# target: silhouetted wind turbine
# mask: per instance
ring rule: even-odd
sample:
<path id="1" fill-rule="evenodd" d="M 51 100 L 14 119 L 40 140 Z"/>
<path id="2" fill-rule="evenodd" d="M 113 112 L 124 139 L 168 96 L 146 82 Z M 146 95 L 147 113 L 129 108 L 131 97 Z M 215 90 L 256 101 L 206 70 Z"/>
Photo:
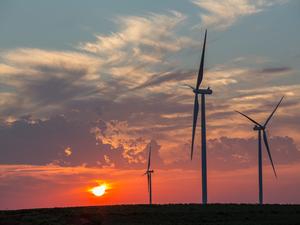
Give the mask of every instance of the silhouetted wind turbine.
<path id="1" fill-rule="evenodd" d="M 147 169 L 144 175 L 147 175 L 148 190 L 149 196 L 149 204 L 152 205 L 152 174 L 154 171 L 150 169 L 151 163 L 151 144 L 150 142 L 149 153 L 148 158 L 148 162 Z"/>
<path id="2" fill-rule="evenodd" d="M 259 204 L 263 204 L 263 186 L 262 167 L 262 150 L 261 137 L 263 134 L 263 138 L 266 149 L 272 166 L 276 179 L 277 177 L 277 176 L 275 168 L 273 162 L 272 157 L 269 146 L 268 141 L 266 130 L 267 125 L 270 120 L 279 106 L 282 101 L 284 96 L 283 96 L 272 112 L 269 116 L 264 124 L 262 125 L 257 122 L 253 119 L 246 115 L 238 111 L 235 111 L 245 117 L 253 123 L 255 124 L 253 130 L 258 131 L 258 163 L 259 183 Z"/>
<path id="3" fill-rule="evenodd" d="M 200 66 L 197 79 L 196 87 L 194 89 L 192 86 L 186 85 L 188 86 L 192 89 L 195 95 L 194 101 L 193 122 L 192 134 L 191 155 L 191 161 L 193 157 L 194 142 L 197 120 L 199 110 L 199 106 L 198 95 L 201 94 L 201 131 L 202 151 L 201 155 L 202 161 L 202 200 L 203 204 L 207 204 L 207 173 L 206 152 L 206 134 L 205 101 L 205 95 L 210 95 L 212 94 L 212 90 L 208 87 L 207 89 L 199 89 L 201 83 L 203 79 L 204 68 L 204 64 L 205 50 L 206 45 L 207 29 L 205 32 L 205 36 L 203 45 L 201 61 L 200 62 Z"/>

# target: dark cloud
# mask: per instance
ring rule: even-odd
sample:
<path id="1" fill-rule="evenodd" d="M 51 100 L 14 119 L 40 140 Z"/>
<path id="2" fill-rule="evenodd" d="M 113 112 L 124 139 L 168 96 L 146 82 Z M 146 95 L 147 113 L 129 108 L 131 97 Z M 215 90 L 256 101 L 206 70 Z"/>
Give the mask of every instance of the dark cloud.
<path id="1" fill-rule="evenodd" d="M 258 161 L 257 156 L 258 158 L 257 139 L 255 138 L 251 138 L 247 139 L 243 138 L 239 138 L 220 137 L 220 138 L 207 140 L 207 154 L 208 166 L 210 170 L 233 170 L 253 167 L 257 165 Z M 279 165 L 286 165 L 300 162 L 300 152 L 292 138 L 288 137 L 280 137 L 277 136 L 268 138 L 275 167 Z M 180 160 L 168 165 L 170 167 L 192 169 L 197 169 L 201 168 L 201 158 L 200 154 L 201 150 L 201 146 L 197 145 L 195 152 L 195 155 L 193 161 L 187 160 L 186 161 Z M 263 165 L 271 165 L 264 145 L 263 148 Z M 189 145 L 186 145 L 186 154 L 189 154 Z"/>
<path id="2" fill-rule="evenodd" d="M 171 72 L 159 74 L 156 74 L 149 78 L 147 81 L 132 90 L 134 90 L 141 89 L 162 84 L 166 82 L 173 81 L 179 81 L 186 80 L 190 78 L 194 75 L 192 71 L 174 71 L 176 72 Z"/>
<path id="3" fill-rule="evenodd" d="M 26 93 L 28 97 L 42 107 L 43 106 L 49 104 L 60 104 L 71 99 L 84 95 L 90 91 L 89 87 L 80 86 L 75 84 L 68 79 L 62 78 L 51 77 L 41 81 L 34 81 L 29 83 L 25 86 L 23 88 L 20 92 Z"/>
<path id="4" fill-rule="evenodd" d="M 57 116 L 45 121 L 37 120 L 33 120 L 29 115 L 9 125 L 2 124 L 0 128 L 0 139 L 1 151 L 0 164 L 23 164 L 44 165 L 53 163 L 64 166 L 76 166 L 81 165 L 105 167 L 113 166 L 117 168 L 137 168 L 141 169 L 145 167 L 145 162 L 139 161 L 135 163 L 130 163 L 124 155 L 124 150 L 122 146 L 115 148 L 108 143 L 104 144 L 101 139 L 96 140 L 95 133 L 91 132 L 91 128 L 96 127 L 103 131 L 108 129 L 106 123 L 100 120 L 95 123 L 84 123 L 74 120 L 68 120 L 63 116 Z M 251 167 L 257 164 L 257 140 L 253 138 L 246 139 L 238 138 L 221 137 L 221 138 L 208 140 L 208 159 L 210 168 L 218 170 L 228 169 L 226 170 Z M 270 144 L 275 164 L 288 164 L 300 161 L 300 153 L 293 139 L 289 137 L 279 137 L 275 136 L 270 138 Z M 179 159 L 175 162 L 171 164 L 164 164 L 159 152 L 161 147 L 153 138 L 152 142 L 153 158 L 153 166 L 156 168 L 198 168 L 200 163 L 199 158 L 200 147 L 198 145 L 194 162 L 184 159 Z M 147 159 L 149 145 L 146 145 L 142 152 L 136 154 L 133 149 L 126 153 L 131 157 Z M 68 156 L 65 152 L 68 147 L 73 152 Z M 265 163 L 269 163 L 264 150 L 264 159 Z M 184 146 L 188 155 L 189 149 L 189 145 Z M 174 154 L 176 154 L 178 149 L 174 149 Z M 137 144 L 140 141 L 136 139 Z"/>
<path id="5" fill-rule="evenodd" d="M 268 67 L 270 68 L 265 68 L 260 71 L 260 73 L 270 74 L 277 73 L 288 72 L 292 70 L 290 67 Z"/>
<path id="6" fill-rule="evenodd" d="M 37 120 L 32 120 L 29 115 L 9 125 L 2 124 L 0 128 L 0 137 L 1 153 L 0 164 L 26 164 L 43 165 L 51 163 L 66 166 L 76 166 L 84 164 L 88 166 L 101 166 L 99 167 L 111 166 L 112 162 L 117 168 L 144 168 L 144 163 L 138 163 L 130 164 L 123 156 L 124 150 L 121 146 L 117 148 L 113 148 L 108 144 L 104 144 L 96 140 L 95 134 L 91 132 L 91 128 L 96 127 L 104 131 L 107 128 L 104 122 L 100 120 L 95 123 L 81 123 L 83 121 L 69 120 L 62 116 L 57 116 L 45 121 Z M 162 164 L 158 151 L 159 146 L 152 140 L 153 158 L 158 164 Z M 135 155 L 131 157 L 141 157 L 146 158 L 147 155 L 148 145 L 141 154 Z M 68 157 L 65 152 L 67 148 L 71 148 L 71 153 Z"/>
<path id="7" fill-rule="evenodd" d="M 231 169 L 253 167 L 251 166 L 257 165 L 257 139 L 255 138 L 244 139 L 240 138 L 236 138 L 220 137 L 222 138 L 209 140 L 208 144 L 209 148 L 208 154 L 210 166 L 213 168 L 229 170 Z M 276 137 L 270 137 L 269 141 L 272 155 L 275 165 L 282 164 L 288 164 L 295 163 L 300 161 L 300 152 L 292 138 L 288 137 Z M 263 159 L 265 165 L 270 165 L 270 162 L 268 158 L 267 153 L 265 150 L 265 146 L 263 146 Z"/>
<path id="8" fill-rule="evenodd" d="M 18 95 L 14 96 L 12 104 L 6 105 L 1 109 L 1 116 L 12 116 L 19 117 L 25 114 L 30 114 L 40 118 L 40 117 L 44 117 L 55 116 L 53 115 L 64 113 L 69 110 L 68 106 L 73 105 L 78 101 L 84 104 L 96 96 L 101 97 L 99 95 L 101 91 L 95 84 L 82 81 L 88 72 L 86 68 L 81 67 L 77 69 L 75 68 L 67 68 L 62 66 L 50 65 L 37 65 L 31 67 L 37 71 L 35 71 L 36 75 L 28 74 L 12 79 L 12 87 Z"/>
<path id="9" fill-rule="evenodd" d="M 211 119 L 222 119 L 226 117 L 230 116 L 235 112 L 233 111 L 224 111 L 220 112 L 215 112 L 210 114 L 209 117 Z"/>

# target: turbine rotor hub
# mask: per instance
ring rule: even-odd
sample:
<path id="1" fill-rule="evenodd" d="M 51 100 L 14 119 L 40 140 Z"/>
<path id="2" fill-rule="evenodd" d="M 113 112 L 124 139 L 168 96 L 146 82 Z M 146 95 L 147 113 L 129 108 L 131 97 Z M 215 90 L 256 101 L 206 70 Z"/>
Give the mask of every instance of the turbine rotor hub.
<path id="1" fill-rule="evenodd" d="M 196 94 L 206 94 L 211 95 L 213 92 L 210 88 L 209 86 L 207 89 L 193 89 L 193 92 Z"/>
<path id="2" fill-rule="evenodd" d="M 263 130 L 266 129 L 262 126 L 255 125 L 253 128 L 253 130 L 257 130 L 255 131 L 259 130 Z"/>

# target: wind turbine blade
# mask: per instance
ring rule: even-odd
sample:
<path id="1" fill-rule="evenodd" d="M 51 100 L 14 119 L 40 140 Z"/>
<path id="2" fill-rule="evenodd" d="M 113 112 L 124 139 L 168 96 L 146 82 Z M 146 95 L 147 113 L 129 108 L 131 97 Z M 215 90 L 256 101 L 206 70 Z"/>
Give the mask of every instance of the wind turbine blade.
<path id="1" fill-rule="evenodd" d="M 188 88 L 194 89 L 191 85 L 187 84 L 183 84 L 183 86 L 190 87 Z"/>
<path id="2" fill-rule="evenodd" d="M 276 106 L 275 108 L 266 121 L 264 125 L 264 127 L 267 125 L 270 120 L 277 109 L 282 101 L 284 97 L 283 95 L 279 102 Z"/>
<path id="3" fill-rule="evenodd" d="M 197 80 L 196 89 L 199 89 L 199 87 L 203 79 L 204 65 L 205 51 L 206 45 L 207 29 L 205 32 L 205 36 L 203 46 L 201 59 L 200 64 Z"/>
<path id="4" fill-rule="evenodd" d="M 196 128 L 197 122 L 197 120 L 199 109 L 198 94 L 195 94 L 194 106 L 193 119 L 192 137 L 191 152 L 191 161 L 193 156 L 194 141 Z"/>
<path id="5" fill-rule="evenodd" d="M 238 111 L 235 111 L 245 117 L 252 122 L 257 125 L 261 127 L 261 125 L 253 119 L 243 113 L 242 113 Z"/>
<path id="6" fill-rule="evenodd" d="M 149 173 L 147 173 L 147 177 L 148 187 L 148 193 L 150 193 L 150 177 Z"/>
<path id="7" fill-rule="evenodd" d="M 150 168 L 151 158 L 151 144 L 150 142 L 149 152 L 148 159 L 148 163 L 147 170 L 148 172 Z"/>
<path id="8" fill-rule="evenodd" d="M 265 130 L 263 130 L 263 137 L 264 141 L 268 154 L 273 170 L 276 178 L 277 178 L 277 176 L 273 162 L 271 154 L 269 147 L 268 141 L 267 139 L 267 135 Z"/>

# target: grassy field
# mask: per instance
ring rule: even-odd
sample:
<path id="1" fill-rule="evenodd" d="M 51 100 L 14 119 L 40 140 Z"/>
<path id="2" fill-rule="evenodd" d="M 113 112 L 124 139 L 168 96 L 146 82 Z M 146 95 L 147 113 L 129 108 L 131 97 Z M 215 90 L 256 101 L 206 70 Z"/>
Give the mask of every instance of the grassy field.
<path id="1" fill-rule="evenodd" d="M 266 205 L 262 206 L 252 205 L 222 204 L 216 204 L 204 206 L 192 204 L 180 205 L 155 205 L 151 206 L 145 205 L 102 206 L 98 207 L 55 208 L 47 209 L 18 210 L 14 211 L 0 211 L 0 225 L 101 225 L 99 224 L 108 225 L 133 225 L 137 224 L 150 225 L 156 224 L 163 225 L 180 225 L 200 224 L 221 225 L 280 225 L 295 225 L 300 224 L 300 205 Z"/>

